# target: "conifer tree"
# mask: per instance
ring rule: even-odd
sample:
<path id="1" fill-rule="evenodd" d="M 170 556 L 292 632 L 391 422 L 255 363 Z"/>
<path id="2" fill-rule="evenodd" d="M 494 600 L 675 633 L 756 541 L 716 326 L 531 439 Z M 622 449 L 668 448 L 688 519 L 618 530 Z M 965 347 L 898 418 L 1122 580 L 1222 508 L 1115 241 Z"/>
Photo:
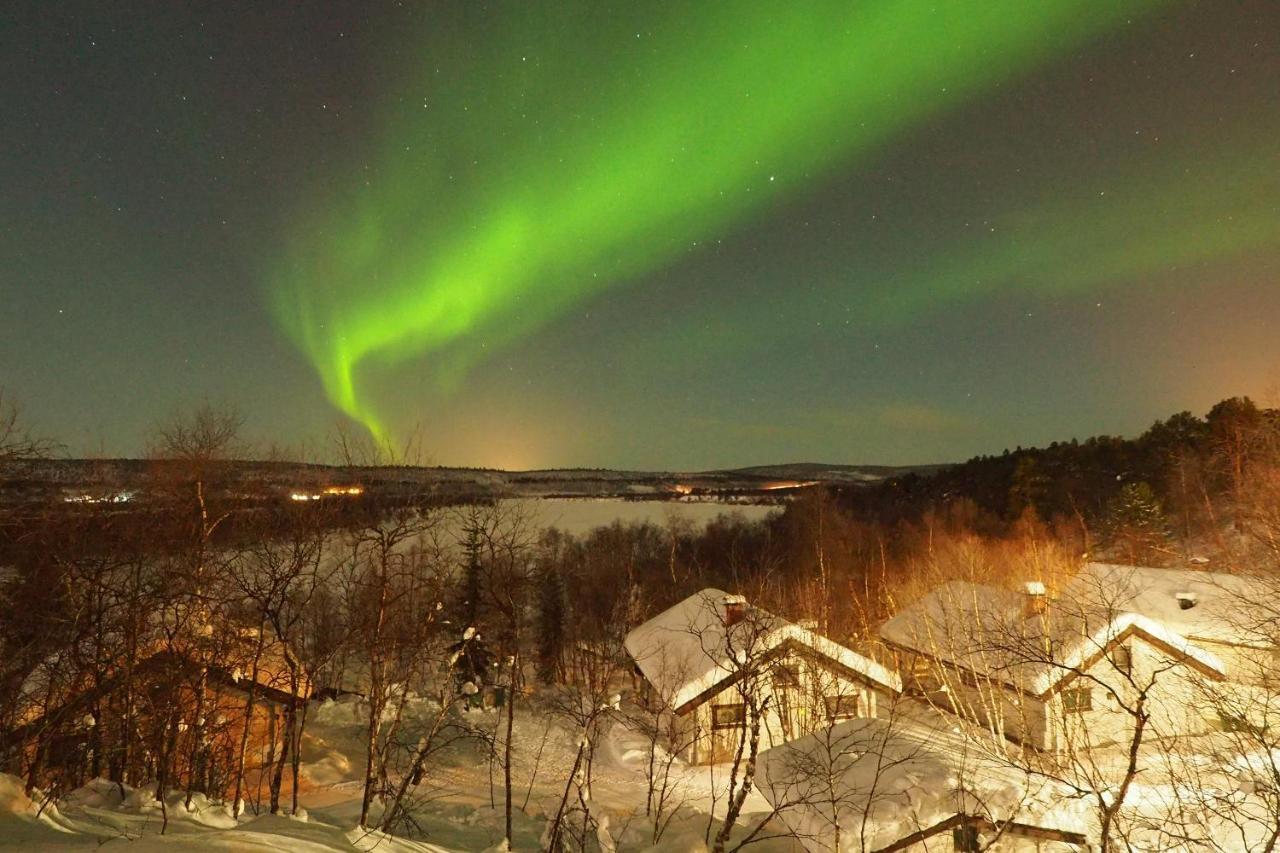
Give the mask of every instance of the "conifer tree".
<path id="1" fill-rule="evenodd" d="M 566 639 L 565 625 L 566 621 L 565 592 L 563 580 L 558 570 L 553 566 L 547 566 L 539 575 L 537 638 L 538 646 L 537 666 L 539 679 L 546 684 L 554 684 L 561 670 L 561 661 Z"/>
<path id="2" fill-rule="evenodd" d="M 460 613 L 466 627 L 475 627 L 479 621 L 482 595 L 481 529 L 475 519 L 470 519 L 464 530 L 465 538 L 463 543 L 464 567 L 462 598 Z"/>
<path id="3" fill-rule="evenodd" d="M 1168 539 L 1169 529 L 1162 505 L 1149 484 L 1140 481 L 1126 483 L 1108 504 L 1106 526 L 1109 541 L 1130 563 L 1149 564 L 1159 561 Z"/>

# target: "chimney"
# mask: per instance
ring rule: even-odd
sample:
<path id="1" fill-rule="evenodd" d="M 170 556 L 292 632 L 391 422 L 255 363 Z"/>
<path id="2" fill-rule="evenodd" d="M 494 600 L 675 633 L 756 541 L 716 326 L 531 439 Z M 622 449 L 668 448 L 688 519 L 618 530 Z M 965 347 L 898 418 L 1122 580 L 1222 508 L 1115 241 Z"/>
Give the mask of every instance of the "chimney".
<path id="1" fill-rule="evenodd" d="M 1196 593 L 1190 592 L 1179 592 L 1174 595 L 1181 610 L 1189 610 L 1196 606 L 1197 602 L 1197 597 Z"/>
<path id="2" fill-rule="evenodd" d="M 728 594 L 723 597 L 724 619 L 724 623 L 726 627 L 731 627 L 739 623 L 744 617 L 747 603 L 745 597 L 741 595 Z"/>
<path id="3" fill-rule="evenodd" d="M 1024 617 L 1043 616 L 1047 612 L 1048 604 L 1047 591 L 1044 583 L 1040 581 L 1029 581 L 1024 584 L 1025 601 L 1024 606 Z"/>

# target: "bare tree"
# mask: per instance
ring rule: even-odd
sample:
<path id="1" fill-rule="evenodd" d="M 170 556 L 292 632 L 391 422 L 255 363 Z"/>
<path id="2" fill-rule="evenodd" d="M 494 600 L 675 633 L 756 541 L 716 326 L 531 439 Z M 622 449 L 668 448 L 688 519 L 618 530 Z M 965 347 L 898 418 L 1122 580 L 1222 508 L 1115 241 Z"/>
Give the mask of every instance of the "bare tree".
<path id="1" fill-rule="evenodd" d="M 591 788 L 596 747 L 604 723 L 616 712 L 620 711 L 621 694 L 607 692 L 612 679 L 609 672 L 592 681 L 595 688 L 581 691 L 572 688 L 561 691 L 554 705 L 557 714 L 568 722 L 579 735 L 577 752 L 561 796 L 544 838 L 545 849 L 549 851 L 586 850 L 590 840 L 609 832 L 607 817 L 596 814 L 592 807 Z"/>
<path id="2" fill-rule="evenodd" d="M 661 674 L 658 700 L 671 709 L 678 701 L 675 696 L 709 664 L 723 675 L 724 693 L 732 696 L 734 701 L 712 709 L 707 731 L 696 721 L 681 728 L 692 736 L 692 753 L 726 761 L 729 775 L 717 782 L 712 771 L 713 807 L 707 823 L 707 839 L 715 853 L 724 853 L 754 785 L 766 717 L 775 698 L 767 682 L 774 649 L 766 639 L 776 626 L 775 617 L 746 606 L 743 598 L 731 595 L 722 602 L 701 595 L 691 603 L 686 624 L 679 627 L 688 636 L 695 660 L 668 657 L 664 648 L 632 650 L 641 657 L 657 656 L 653 665 Z M 716 801 L 722 786 L 724 791 L 724 811 L 720 827 L 713 835 Z M 734 850 L 753 839 L 773 814 L 758 824 Z"/>
<path id="3" fill-rule="evenodd" d="M 389 517 L 375 518 L 350 534 L 351 555 L 344 583 L 348 611 L 353 629 L 353 637 L 367 670 L 367 693 L 366 760 L 359 826 L 368 828 L 373 800 L 385 784 L 390 748 L 399 729 L 420 631 L 433 621 L 443 594 L 439 565 L 421 547 L 422 538 L 440 522 L 437 513 L 409 508 L 394 511 Z M 384 721 L 384 711 L 392 710 L 391 721 Z"/>
<path id="4" fill-rule="evenodd" d="M 286 763 L 292 770 L 292 810 L 296 812 L 301 738 L 306 716 L 305 697 L 310 693 L 312 678 L 299 651 L 302 646 L 307 613 L 318 591 L 328 586 L 337 567 L 326 568 L 326 545 L 325 518 L 309 507 L 289 512 L 271 513 L 261 519 L 253 542 L 229 563 L 230 574 L 250 614 L 253 638 L 243 724 L 240 736 L 232 815 L 239 814 L 247 745 L 253 718 L 264 653 L 270 651 L 284 664 L 283 685 L 291 698 L 286 709 L 282 746 L 274 766 L 270 771 L 270 812 L 278 813 Z"/>
<path id="5" fill-rule="evenodd" d="M 402 824 L 410 821 L 410 806 L 420 787 L 424 784 L 429 768 L 438 755 L 459 742 L 483 738 L 478 731 L 458 719 L 457 707 L 477 690 L 478 686 L 471 682 L 458 683 L 453 677 L 452 667 L 459 658 L 467 653 L 468 647 L 477 638 L 474 628 L 468 627 L 457 642 L 450 642 L 455 635 L 442 629 L 430 632 L 422 645 L 421 656 L 426 672 L 425 684 L 431 689 L 435 707 L 425 720 L 419 721 L 420 729 L 414 742 L 404 752 L 406 759 L 399 781 L 390 793 L 380 826 L 383 832 L 395 832 Z"/>
<path id="6" fill-rule="evenodd" d="M 528 609 L 534 581 L 533 551 L 537 538 L 529 509 L 515 502 L 497 502 L 479 517 L 478 539 L 483 555 L 485 595 L 498 621 L 499 650 L 506 665 L 505 733 L 501 740 L 504 796 L 504 830 L 508 845 L 512 839 L 514 731 L 517 698 L 523 688 L 522 644 L 529 617 Z"/>
<path id="7" fill-rule="evenodd" d="M 57 451 L 59 445 L 50 439 L 32 436 L 23 425 L 21 407 L 7 395 L 0 385 L 0 472 L 10 463 L 26 460 L 47 458 Z"/>
<path id="8" fill-rule="evenodd" d="M 1275 499 L 1280 495 L 1280 471 L 1271 442 L 1253 442 L 1254 453 L 1246 468 L 1236 510 L 1247 539 L 1244 550 L 1251 556 L 1241 572 L 1194 572 L 1198 590 L 1186 601 L 1220 643 L 1212 649 L 1226 660 L 1230 677 L 1226 682 L 1203 678 L 1193 701 L 1216 730 L 1210 735 L 1178 743 L 1168 759 L 1167 775 L 1180 781 L 1169 809 L 1148 822 L 1151 834 L 1173 843 L 1268 851 L 1280 850 L 1280 672 L 1277 668 L 1277 651 L 1280 647 L 1280 519 Z"/>
<path id="9" fill-rule="evenodd" d="M 168 615 L 167 643 L 173 655 L 195 659 L 195 705 L 190 742 L 194 752 L 204 748 L 208 670 L 216 650 L 215 629 L 226 622 L 215 613 L 225 599 L 211 588 L 223 579 L 221 574 L 211 572 L 210 562 L 226 560 L 226 555 L 212 549 L 214 535 L 233 512 L 225 497 L 217 494 L 220 488 L 225 490 L 226 464 L 243 451 L 240 435 L 244 418 L 232 407 L 217 407 L 206 403 L 187 413 L 176 413 L 167 421 L 157 424 L 151 444 L 151 457 L 156 461 L 157 487 L 170 493 L 178 514 L 178 561 L 176 567 L 184 592 Z M 195 787 L 194 776 L 187 786 L 186 804 L 189 808 Z M 157 787 L 157 799 L 163 801 L 166 779 L 163 774 Z M 192 765 L 202 759 L 193 752 Z"/>

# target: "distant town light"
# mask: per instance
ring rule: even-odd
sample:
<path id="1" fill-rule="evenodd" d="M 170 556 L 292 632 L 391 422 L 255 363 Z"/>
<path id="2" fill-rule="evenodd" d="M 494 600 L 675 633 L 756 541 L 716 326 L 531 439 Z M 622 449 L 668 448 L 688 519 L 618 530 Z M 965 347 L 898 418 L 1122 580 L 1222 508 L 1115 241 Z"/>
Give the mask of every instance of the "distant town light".
<path id="1" fill-rule="evenodd" d="M 362 486 L 335 486 L 325 487 L 321 492 L 290 492 L 290 499 L 294 501 L 311 501 L 320 500 L 327 497 L 346 496 L 358 496 L 363 494 L 364 490 Z"/>
<path id="2" fill-rule="evenodd" d="M 136 492 L 129 490 L 112 493 L 107 495 L 97 496 L 86 494 L 70 495 L 63 498 L 64 502 L 69 503 L 89 503 L 93 504 L 106 503 L 122 503 L 132 501 Z"/>

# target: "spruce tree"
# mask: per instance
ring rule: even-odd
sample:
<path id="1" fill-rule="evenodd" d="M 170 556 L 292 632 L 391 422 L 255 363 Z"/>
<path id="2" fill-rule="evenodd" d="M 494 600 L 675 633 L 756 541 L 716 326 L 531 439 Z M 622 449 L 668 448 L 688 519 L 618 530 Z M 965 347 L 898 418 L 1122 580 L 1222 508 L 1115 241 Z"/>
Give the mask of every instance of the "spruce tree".
<path id="1" fill-rule="evenodd" d="M 547 566 L 539 575 L 537 638 L 537 668 L 539 679 L 546 684 L 554 684 L 561 670 L 560 664 L 566 640 L 566 620 L 565 591 L 562 577 L 554 566 Z"/>
<path id="2" fill-rule="evenodd" d="M 1162 505 L 1149 484 L 1141 481 L 1126 483 L 1107 505 L 1106 527 L 1110 543 L 1122 552 L 1130 563 L 1150 563 L 1158 560 L 1169 536 L 1169 529 Z"/>
<path id="3" fill-rule="evenodd" d="M 476 627 L 480 616 L 482 592 L 482 576 L 483 570 L 481 556 L 480 530 L 474 523 L 468 525 L 464 531 L 466 537 L 463 544 L 464 561 L 465 559 L 462 596 L 460 612 L 466 627 Z"/>

